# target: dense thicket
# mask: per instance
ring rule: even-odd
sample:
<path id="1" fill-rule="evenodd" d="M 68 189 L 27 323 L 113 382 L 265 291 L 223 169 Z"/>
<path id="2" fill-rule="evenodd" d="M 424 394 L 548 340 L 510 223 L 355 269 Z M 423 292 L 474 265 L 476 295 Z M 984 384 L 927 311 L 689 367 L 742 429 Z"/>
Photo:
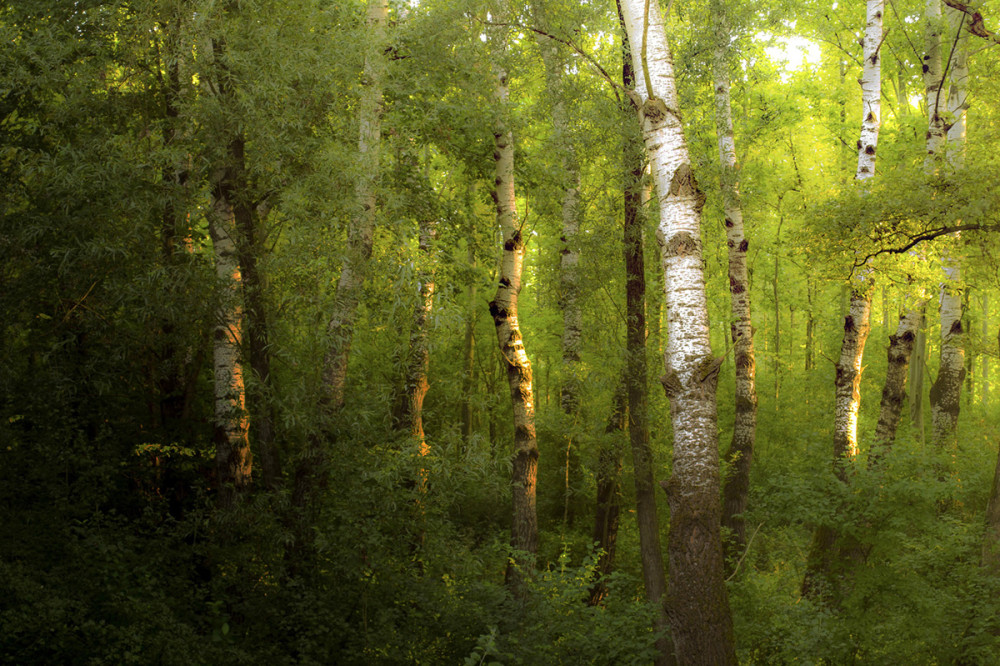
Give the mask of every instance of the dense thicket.
<path id="1" fill-rule="evenodd" d="M 622 72 L 623 37 L 615 4 L 603 1 L 375 0 L 18 0 L 0 4 L 0 605 L 0 663 L 239 663 L 669 663 L 682 595 L 650 551 L 655 537 L 717 531 L 726 490 L 726 591 L 739 663 L 997 663 L 1000 646 L 1000 478 L 997 417 L 998 177 L 998 6 L 895 0 L 884 5 L 877 177 L 856 183 L 862 106 L 865 14 L 862 4 L 663 2 L 679 108 L 646 97 L 645 71 Z M 686 241 L 659 246 L 661 211 L 678 192 L 689 194 L 702 215 L 700 246 L 713 354 L 681 379 L 662 356 L 693 322 L 666 308 L 663 260 L 687 256 Z M 719 504 L 679 521 L 670 403 L 692 381 L 718 389 L 718 439 L 734 456 L 683 458 L 721 475 Z M 857 451 L 834 460 L 836 362 L 861 274 L 872 326 L 857 385 Z M 644 169 L 638 117 L 649 127 L 673 117 L 687 144 L 689 171 L 673 171 L 657 193 Z M 813 533 L 834 539 L 818 583 L 802 594 Z M 645 491 L 646 441 L 656 483 L 674 478 L 672 504 Z M 688 649 L 680 663 L 718 663 Z M 503 257 L 524 260 L 515 281 Z M 345 358 L 339 390 L 329 368 Z M 958 416 L 954 432 L 931 412 Z M 906 360 L 886 346 L 906 338 Z M 513 202 L 497 188 L 511 178 Z M 731 231 L 741 205 L 744 232 Z"/>

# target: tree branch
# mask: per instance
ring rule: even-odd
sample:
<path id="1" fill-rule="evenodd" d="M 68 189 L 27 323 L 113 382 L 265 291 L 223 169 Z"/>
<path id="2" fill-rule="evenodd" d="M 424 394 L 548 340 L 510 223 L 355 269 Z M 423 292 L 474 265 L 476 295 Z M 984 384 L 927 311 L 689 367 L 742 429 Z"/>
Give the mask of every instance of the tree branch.
<path id="1" fill-rule="evenodd" d="M 1000 224 L 982 224 L 974 223 L 943 227 L 927 231 L 911 237 L 909 242 L 899 247 L 881 248 L 860 259 L 855 259 L 851 273 L 853 277 L 854 270 L 864 265 L 870 260 L 883 254 L 901 254 L 908 251 L 920 243 L 932 240 L 942 236 L 961 231 L 976 231 L 993 232 L 1000 231 Z"/>
<path id="2" fill-rule="evenodd" d="M 981 13 L 969 4 L 965 3 L 960 0 L 943 0 L 944 4 L 955 10 L 962 12 L 968 16 L 970 20 L 966 25 L 966 29 L 972 34 L 996 43 L 1000 44 L 1000 38 L 994 33 L 986 29 L 983 18 Z"/>
<path id="3" fill-rule="evenodd" d="M 509 27 L 529 31 L 552 40 L 568 47 L 588 62 L 612 87 L 617 101 L 621 104 L 621 98 L 618 91 L 621 90 L 628 95 L 629 91 L 622 85 L 613 79 L 605 69 L 589 54 L 584 51 L 571 40 L 564 39 L 556 36 L 541 29 L 516 23 L 485 21 L 480 21 L 485 25 L 497 27 Z"/>

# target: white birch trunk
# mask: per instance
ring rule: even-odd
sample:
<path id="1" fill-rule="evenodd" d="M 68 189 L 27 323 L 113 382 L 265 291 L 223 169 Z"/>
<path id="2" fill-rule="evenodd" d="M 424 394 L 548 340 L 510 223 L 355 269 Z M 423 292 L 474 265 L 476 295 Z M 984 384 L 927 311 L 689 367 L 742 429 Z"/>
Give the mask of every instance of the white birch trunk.
<path id="1" fill-rule="evenodd" d="M 880 415 L 868 464 L 869 468 L 874 468 L 884 456 L 888 454 L 894 442 L 899 421 L 906 398 L 906 388 L 910 360 L 920 327 L 922 316 L 922 308 L 908 307 L 899 320 L 896 332 L 890 338 L 886 376 L 880 408 Z"/>
<path id="2" fill-rule="evenodd" d="M 248 436 L 248 419 L 245 407 L 245 389 L 241 352 L 244 324 L 242 306 L 242 279 L 234 239 L 236 231 L 235 217 L 232 204 L 218 185 L 215 189 L 209 221 L 209 230 L 213 243 L 213 253 L 218 283 L 218 306 L 213 346 L 216 464 L 222 504 L 230 503 L 234 493 L 249 487 L 251 477 L 251 457 Z"/>
<path id="3" fill-rule="evenodd" d="M 327 328 L 331 344 L 324 360 L 323 379 L 323 402 L 336 411 L 343 403 L 347 369 L 357 309 L 372 249 L 376 219 L 376 188 L 380 170 L 381 126 L 383 99 L 383 82 L 386 66 L 386 26 L 389 8 L 388 0 L 369 0 L 367 19 L 368 44 L 365 57 L 362 93 L 359 102 L 359 152 L 356 167 L 355 212 L 348 231 L 348 248 L 337 286 L 333 307 Z"/>
<path id="4" fill-rule="evenodd" d="M 678 664 L 736 664 L 732 622 L 724 579 L 720 522 L 718 434 L 715 392 L 719 368 L 711 353 L 701 245 L 701 210 L 704 200 L 692 172 L 679 113 L 674 71 L 659 6 L 638 0 L 625 0 L 621 6 L 632 48 L 642 129 L 660 205 L 659 238 L 662 250 L 668 320 L 668 337 L 663 382 L 670 401 L 674 436 L 672 477 L 666 485 L 671 516 L 668 550 L 670 571 L 666 603 Z"/>
<path id="5" fill-rule="evenodd" d="M 733 534 L 733 552 L 742 552 L 746 541 L 745 521 L 742 516 L 746 509 L 750 472 L 756 433 L 757 399 L 755 380 L 755 362 L 747 261 L 748 241 L 745 236 L 741 197 L 739 187 L 739 166 L 737 161 L 731 107 L 729 64 L 730 31 L 724 2 L 715 2 L 713 8 L 715 23 L 715 43 L 713 57 L 716 129 L 720 159 L 720 175 L 728 250 L 728 271 L 731 311 L 730 333 L 734 348 L 735 368 L 735 408 L 733 438 L 727 455 L 733 470 L 723 489 L 723 523 Z"/>
<path id="6" fill-rule="evenodd" d="M 925 50 L 922 67 L 925 90 L 925 98 L 928 115 L 928 131 L 926 137 L 926 155 L 924 165 L 925 172 L 933 172 L 937 167 L 938 161 L 943 155 L 947 132 L 944 116 L 947 103 L 948 92 L 942 92 L 944 75 L 941 48 L 941 36 L 944 26 L 940 0 L 926 0 L 925 9 Z"/>
<path id="7" fill-rule="evenodd" d="M 512 134 L 504 119 L 504 114 L 508 101 L 507 73 L 500 69 L 496 98 L 500 111 L 494 132 L 495 148 L 495 198 L 498 224 L 502 232 L 503 248 L 496 295 L 490 305 L 490 311 L 495 325 L 502 362 L 506 369 L 512 404 L 515 446 L 512 470 L 513 517 L 511 546 L 520 553 L 507 568 L 507 582 L 516 593 L 520 593 L 523 577 L 533 566 L 533 556 L 537 553 L 538 533 L 536 506 L 537 461 L 538 457 L 534 417 L 535 409 L 531 365 L 526 352 L 518 321 L 518 302 L 522 284 L 522 271 L 525 254 L 525 243 L 517 214 L 514 184 L 514 150 Z"/>
<path id="8" fill-rule="evenodd" d="M 944 277 L 940 298 L 940 360 L 938 374 L 930 393 L 932 420 L 932 439 L 940 447 L 953 448 L 957 443 L 957 425 L 960 409 L 961 386 L 966 374 L 965 363 L 962 297 L 959 285 L 961 280 L 961 266 L 957 258 L 945 256 Z M 965 14 L 948 6 L 946 13 L 949 26 L 956 37 L 950 71 L 950 83 L 947 101 L 951 125 L 947 127 L 947 159 L 952 169 L 959 170 L 964 166 L 968 69 L 966 50 L 967 34 L 961 27 L 965 20 Z"/>

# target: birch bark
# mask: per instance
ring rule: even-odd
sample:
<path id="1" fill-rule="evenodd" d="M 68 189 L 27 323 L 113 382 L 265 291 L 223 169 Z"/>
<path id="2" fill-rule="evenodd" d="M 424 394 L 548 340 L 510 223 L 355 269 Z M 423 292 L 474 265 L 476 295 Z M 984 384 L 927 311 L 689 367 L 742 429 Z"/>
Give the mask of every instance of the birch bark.
<path id="1" fill-rule="evenodd" d="M 869 468 L 874 468 L 890 450 L 894 442 L 899 421 L 906 398 L 907 379 L 910 360 L 921 323 L 920 310 L 908 307 L 900 319 L 895 333 L 890 338 L 886 376 L 880 407 L 880 414 L 868 463 Z"/>
<path id="2" fill-rule="evenodd" d="M 389 9 L 388 0 L 369 0 L 366 25 L 368 40 L 364 63 L 363 90 L 359 103 L 359 153 L 356 165 L 355 210 L 348 232 L 347 252 L 337 286 L 332 310 L 327 327 L 330 346 L 324 359 L 323 380 L 323 401 L 329 409 L 338 410 L 343 403 L 349 353 L 353 336 L 356 313 L 372 250 L 376 218 L 376 190 L 380 169 L 381 137 L 381 122 L 383 107 L 383 83 L 386 67 L 386 27 Z"/>
<path id="3" fill-rule="evenodd" d="M 251 458 L 248 435 L 248 421 L 245 405 L 245 390 L 241 349 L 244 332 L 244 317 L 241 302 L 242 277 L 235 244 L 236 222 L 232 201 L 225 186 L 225 174 L 216 174 L 208 229 L 213 242 L 213 254 L 216 268 L 218 305 L 213 347 L 213 372 L 214 376 L 216 467 L 220 503 L 225 506 L 231 504 L 236 494 L 249 487 L 251 479 Z"/>
<path id="4" fill-rule="evenodd" d="M 525 243 L 517 213 L 514 184 L 514 150 L 512 133 L 504 117 L 509 94 L 506 72 L 501 68 L 498 75 L 497 98 L 499 113 L 494 131 L 495 185 L 494 193 L 498 223 L 504 240 L 496 294 L 490 305 L 490 312 L 495 325 L 502 362 L 506 369 L 513 411 L 514 431 L 514 453 L 512 475 L 513 515 L 511 544 L 516 553 L 506 572 L 507 583 L 515 593 L 520 594 L 524 576 L 532 567 L 538 544 L 536 493 L 538 450 L 536 440 L 534 415 L 535 409 L 531 365 L 527 355 L 518 320 L 518 300 L 522 285 L 522 271 L 525 252 Z"/>
<path id="5" fill-rule="evenodd" d="M 961 387 L 966 374 L 964 346 L 965 333 L 962 321 L 962 297 L 959 285 L 961 278 L 961 266 L 956 257 L 946 257 L 944 269 L 945 276 L 940 295 L 940 363 L 937 377 L 930 391 L 933 441 L 941 448 L 952 448 L 957 445 L 957 425 L 960 409 Z M 949 26 L 956 36 L 950 66 L 950 83 L 947 104 L 951 126 L 945 124 L 947 144 L 946 151 L 947 160 L 953 169 L 960 170 L 964 165 L 968 69 L 966 50 L 967 34 L 962 28 L 965 20 L 965 13 L 948 7 L 946 13 Z"/>
<path id="6" fill-rule="evenodd" d="M 713 77 L 715 89 L 715 107 L 716 129 L 720 159 L 720 176 L 728 251 L 728 270 L 731 311 L 730 333 L 734 348 L 735 368 L 735 408 L 733 438 L 726 456 L 733 469 L 723 488 L 723 525 L 733 534 L 729 556 L 737 555 L 746 545 L 746 530 L 743 515 L 746 509 L 750 473 L 756 433 L 757 401 L 755 381 L 756 363 L 753 340 L 747 259 L 748 241 L 745 235 L 731 107 L 729 68 L 730 31 L 725 2 L 713 2 L 715 24 L 715 42 L 713 56 Z"/>
<path id="7" fill-rule="evenodd" d="M 671 516 L 668 549 L 670 571 L 666 604 L 678 664 L 736 664 L 733 629 L 724 577 L 720 521 L 717 417 L 715 392 L 720 364 L 711 355 L 700 233 L 701 211 L 704 201 L 692 171 L 679 114 L 673 66 L 659 6 L 638 0 L 626 0 L 621 4 L 631 44 L 642 44 L 640 51 L 633 50 L 641 124 L 660 205 L 659 233 L 665 278 L 668 336 L 663 383 L 670 401 L 674 435 L 672 476 L 666 487 Z"/>

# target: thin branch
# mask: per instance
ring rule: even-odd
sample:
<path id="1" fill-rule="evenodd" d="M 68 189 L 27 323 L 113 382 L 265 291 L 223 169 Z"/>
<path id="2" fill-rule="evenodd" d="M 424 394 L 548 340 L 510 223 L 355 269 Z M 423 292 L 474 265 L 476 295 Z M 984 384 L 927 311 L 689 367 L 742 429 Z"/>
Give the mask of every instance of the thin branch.
<path id="1" fill-rule="evenodd" d="M 589 54 L 584 51 L 571 40 L 564 39 L 551 34 L 542 29 L 517 23 L 481 21 L 484 25 L 499 27 L 507 27 L 530 31 L 538 35 L 545 37 L 570 48 L 577 54 L 586 60 L 590 65 L 596 69 L 599 73 L 612 87 L 617 101 L 621 104 L 621 98 L 618 91 L 628 92 L 621 84 L 614 80 L 604 68 Z"/>
<path id="2" fill-rule="evenodd" d="M 902 31 L 907 42 L 910 46 L 914 53 L 917 63 L 922 62 L 922 56 L 919 50 L 915 46 L 911 40 L 904 26 Z M 889 0 L 889 4 L 898 22 L 903 26 L 904 22 L 900 17 L 896 9 L 894 0 Z"/>
<path id="3" fill-rule="evenodd" d="M 1000 38 L 994 33 L 986 29 L 982 14 L 970 5 L 958 0 L 942 0 L 946 5 L 951 8 L 961 12 L 970 18 L 970 22 L 966 25 L 966 29 L 972 34 L 991 41 L 995 43 L 1000 43 Z"/>
<path id="4" fill-rule="evenodd" d="M 732 580 L 735 576 L 748 553 L 753 540 L 756 535 L 763 524 L 761 521 L 756 528 L 748 541 L 743 554 L 737 562 L 731 575 L 726 580 L 727 583 Z"/>
<path id="5" fill-rule="evenodd" d="M 910 237 L 910 241 L 903 246 L 878 249 L 874 252 L 870 253 L 862 259 L 855 259 L 851 273 L 852 277 L 855 269 L 861 267 L 871 259 L 884 254 L 901 254 L 906 252 L 922 242 L 930 241 L 942 236 L 961 231 L 978 231 L 991 232 L 1000 231 L 1000 224 L 982 224 L 974 223 L 944 227 L 924 232 L 915 236 Z"/>
<path id="6" fill-rule="evenodd" d="M 964 13 L 960 20 L 952 46 L 948 56 L 937 92 L 935 101 L 934 116 L 937 117 L 940 103 L 940 96 L 944 83 L 947 79 L 948 74 L 961 34 L 965 19 Z"/>

